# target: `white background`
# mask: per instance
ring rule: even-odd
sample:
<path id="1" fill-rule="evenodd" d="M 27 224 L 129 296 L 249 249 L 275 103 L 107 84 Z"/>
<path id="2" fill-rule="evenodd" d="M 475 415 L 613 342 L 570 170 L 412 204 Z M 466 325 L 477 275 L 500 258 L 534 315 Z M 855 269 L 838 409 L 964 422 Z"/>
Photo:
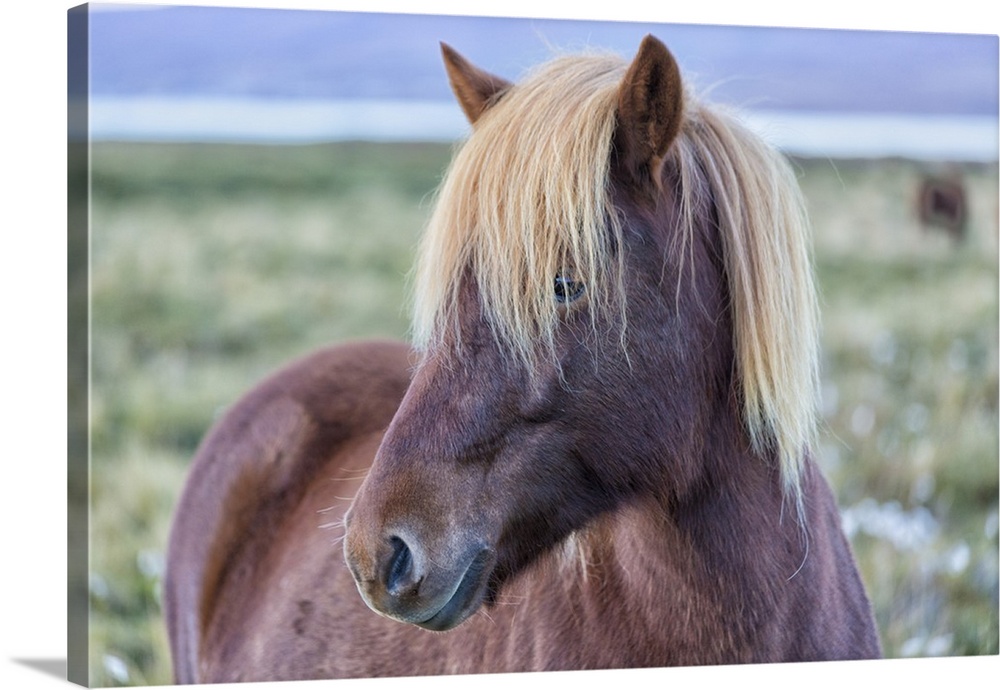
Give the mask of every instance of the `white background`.
<path id="1" fill-rule="evenodd" d="M 66 120 L 66 10 L 75 3 L 54 0 L 23 0 L 5 5 L 0 30 L 3 141 L 0 147 L 2 242 L 0 246 L 0 272 L 3 325 L 0 335 L 0 538 L 0 688 L 24 689 L 60 687 L 66 682 L 44 672 L 66 658 L 66 233 L 65 140 Z M 422 1 L 410 5 L 380 0 L 337 2 L 330 0 L 207 2 L 189 4 L 446 13 L 494 15 L 756 25 L 930 31 L 998 34 L 997 12 L 982 0 L 948 0 L 944 2 L 845 0 L 820 5 L 771 0 L 749 2 L 710 0 L 685 1 L 619 0 L 604 3 L 503 0 Z M 728 684 L 824 687 L 955 687 L 970 682 L 991 685 L 1000 675 L 1000 657 L 987 658 L 689 669 L 604 673 L 482 677 L 471 680 L 478 688 L 504 687 L 512 682 L 536 687 L 557 682 L 612 683 L 654 687 Z M 471 682 L 465 677 L 405 682 L 406 686 L 460 688 Z M 351 681 L 335 687 L 362 688 L 402 687 L 403 682 Z M 268 682 L 251 687 L 273 689 L 290 686 Z M 301 687 L 332 687 L 333 682 L 316 682 Z"/>

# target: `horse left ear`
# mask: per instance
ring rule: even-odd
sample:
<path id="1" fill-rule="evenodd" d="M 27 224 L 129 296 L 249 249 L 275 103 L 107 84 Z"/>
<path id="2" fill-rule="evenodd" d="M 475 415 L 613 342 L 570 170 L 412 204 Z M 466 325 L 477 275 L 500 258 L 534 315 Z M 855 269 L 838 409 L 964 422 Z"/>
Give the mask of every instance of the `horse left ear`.
<path id="1" fill-rule="evenodd" d="M 652 35 L 647 35 L 641 43 L 636 56 L 621 82 L 618 99 L 618 119 L 616 137 L 616 148 L 620 162 L 636 182 L 660 185 L 660 173 L 665 154 L 678 134 L 682 122 L 683 90 L 679 69 L 675 60 L 664 44 Z"/>
<path id="2" fill-rule="evenodd" d="M 494 104 L 501 94 L 511 86 L 510 82 L 475 67 L 450 46 L 441 42 L 442 54 L 451 87 L 469 122 L 474 125 L 483 113 Z"/>

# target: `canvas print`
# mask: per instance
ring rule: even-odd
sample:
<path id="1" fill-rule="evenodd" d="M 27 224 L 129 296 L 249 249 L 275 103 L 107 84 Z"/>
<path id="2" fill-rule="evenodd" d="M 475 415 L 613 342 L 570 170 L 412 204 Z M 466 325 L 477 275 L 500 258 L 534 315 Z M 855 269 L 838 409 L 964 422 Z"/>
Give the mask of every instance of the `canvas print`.
<path id="1" fill-rule="evenodd" d="M 239 8 L 84 5 L 69 12 L 70 312 L 70 680 L 94 687 L 977 656 L 998 654 L 998 39 L 990 36 Z"/>

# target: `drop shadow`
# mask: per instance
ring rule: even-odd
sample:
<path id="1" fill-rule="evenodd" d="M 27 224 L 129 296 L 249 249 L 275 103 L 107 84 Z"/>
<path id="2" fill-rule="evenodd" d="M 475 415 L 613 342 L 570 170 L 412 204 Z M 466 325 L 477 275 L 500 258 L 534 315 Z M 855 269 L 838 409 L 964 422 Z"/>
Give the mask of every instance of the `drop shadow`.
<path id="1" fill-rule="evenodd" d="M 67 679 L 67 671 L 68 663 L 66 658 L 42 658 L 38 659 L 32 658 L 15 658 L 10 660 L 15 663 L 64 681 Z"/>

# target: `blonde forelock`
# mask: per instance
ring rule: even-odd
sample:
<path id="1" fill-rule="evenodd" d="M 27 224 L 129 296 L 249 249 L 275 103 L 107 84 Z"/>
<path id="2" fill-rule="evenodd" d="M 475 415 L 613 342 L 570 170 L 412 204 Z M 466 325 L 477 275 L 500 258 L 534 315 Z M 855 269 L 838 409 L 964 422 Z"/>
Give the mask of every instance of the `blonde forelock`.
<path id="1" fill-rule="evenodd" d="M 573 279 L 585 283 L 591 302 L 608 303 L 622 296 L 611 248 L 619 241 L 620 225 L 608 195 L 609 166 L 618 86 L 626 64 L 618 57 L 591 56 L 556 59 L 512 88 L 476 122 L 474 132 L 455 155 L 442 187 L 420 249 L 415 288 L 415 341 L 424 348 L 451 332 L 457 337 L 456 292 L 466 274 L 477 283 L 485 315 L 505 352 L 527 363 L 550 348 L 559 312 L 553 297 L 554 278 L 559 273 L 572 273 Z"/>

